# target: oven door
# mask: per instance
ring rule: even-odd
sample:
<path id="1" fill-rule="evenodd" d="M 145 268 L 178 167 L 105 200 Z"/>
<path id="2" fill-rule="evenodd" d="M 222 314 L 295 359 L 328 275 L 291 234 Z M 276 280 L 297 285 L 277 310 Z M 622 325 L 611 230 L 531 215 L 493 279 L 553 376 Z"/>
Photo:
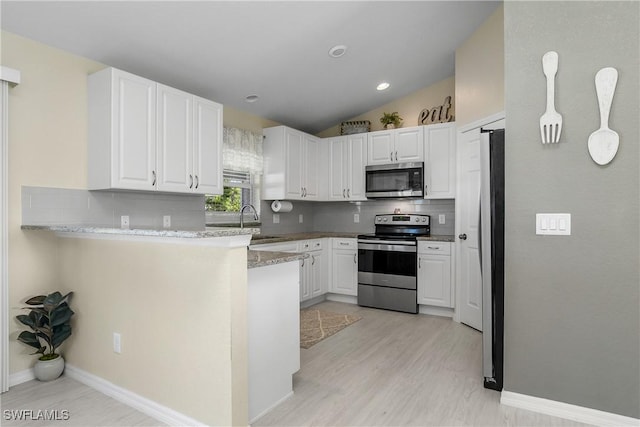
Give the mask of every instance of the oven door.
<path id="1" fill-rule="evenodd" d="M 417 249 L 415 241 L 375 241 L 359 240 L 358 245 L 358 304 L 362 306 L 387 309 L 412 313 L 417 313 L 417 282 L 416 278 L 417 266 Z"/>
<path id="2" fill-rule="evenodd" d="M 381 286 L 416 290 L 417 286 L 416 275 L 417 251 L 416 242 L 388 241 L 362 241 L 358 242 L 358 283 Z"/>

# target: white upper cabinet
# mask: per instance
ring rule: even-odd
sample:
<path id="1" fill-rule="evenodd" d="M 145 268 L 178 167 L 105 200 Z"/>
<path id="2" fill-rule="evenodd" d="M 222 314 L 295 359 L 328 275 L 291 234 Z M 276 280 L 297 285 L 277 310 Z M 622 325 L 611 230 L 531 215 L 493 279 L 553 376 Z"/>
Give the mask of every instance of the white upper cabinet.
<path id="1" fill-rule="evenodd" d="M 397 163 L 414 162 L 419 162 L 424 160 L 424 155 L 423 126 L 403 128 L 372 132 L 368 134 L 368 165 Z"/>
<path id="2" fill-rule="evenodd" d="M 89 99 L 88 114 L 89 118 L 88 175 L 89 189 L 120 188 L 138 190 L 154 190 L 156 182 L 156 90 L 155 83 L 147 79 L 113 69 L 106 69 L 98 73 L 91 75 L 88 82 Z"/>
<path id="3" fill-rule="evenodd" d="M 222 194 L 221 148 L 222 144 L 222 105 L 195 96 L 113 68 L 108 68 L 89 76 L 89 148 L 88 173 L 90 189 L 119 189 L 211 194 Z"/>
<path id="4" fill-rule="evenodd" d="M 223 194 L 222 144 L 223 138 L 223 105 L 198 97 L 194 96 L 193 106 L 194 116 L 193 149 L 193 173 L 195 177 L 194 191 L 205 194 Z M 213 141 L 218 141 L 214 145 Z"/>
<path id="5" fill-rule="evenodd" d="M 321 188 L 320 181 L 326 177 L 320 177 L 320 172 L 326 169 L 326 163 L 319 138 L 294 129 L 282 126 L 263 129 L 265 138 L 263 146 L 264 171 L 263 178 L 263 190 L 262 199 L 267 200 L 321 200 Z"/>
<path id="6" fill-rule="evenodd" d="M 366 200 L 365 193 L 365 168 L 367 152 L 367 134 L 357 134 L 353 135 L 347 135 L 328 139 L 329 159 L 329 200 L 348 200 L 353 201 Z"/>
<path id="7" fill-rule="evenodd" d="M 455 197 L 456 148 L 455 123 L 444 123 L 424 126 L 424 145 L 425 149 L 424 153 L 425 163 L 425 199 L 450 199 Z"/>

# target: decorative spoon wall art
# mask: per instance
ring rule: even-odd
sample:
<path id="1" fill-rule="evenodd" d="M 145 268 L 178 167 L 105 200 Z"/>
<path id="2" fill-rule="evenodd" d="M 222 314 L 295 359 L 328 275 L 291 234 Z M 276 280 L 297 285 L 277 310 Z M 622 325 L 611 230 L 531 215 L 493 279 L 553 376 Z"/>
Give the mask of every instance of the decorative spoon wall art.
<path id="1" fill-rule="evenodd" d="M 588 142 L 588 147 L 589 153 L 594 161 L 600 165 L 605 165 L 612 161 L 616 154 L 619 146 L 619 135 L 613 130 L 609 129 L 609 118 L 613 97 L 617 83 L 618 77 L 617 69 L 610 67 L 600 69 L 595 77 L 595 83 L 600 113 L 600 128 L 592 133 L 589 137 Z"/>

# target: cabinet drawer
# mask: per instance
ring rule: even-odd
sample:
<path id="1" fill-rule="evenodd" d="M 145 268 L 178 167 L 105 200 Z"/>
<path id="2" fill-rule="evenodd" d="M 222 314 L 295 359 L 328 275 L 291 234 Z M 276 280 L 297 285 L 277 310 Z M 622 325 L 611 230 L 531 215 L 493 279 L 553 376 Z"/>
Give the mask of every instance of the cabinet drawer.
<path id="1" fill-rule="evenodd" d="M 302 252 L 321 250 L 324 249 L 324 244 L 322 239 L 313 239 L 315 240 L 310 240 L 300 241 L 298 250 Z"/>
<path id="2" fill-rule="evenodd" d="M 424 254 L 451 255 L 451 243 L 449 242 L 418 241 L 418 253 Z"/>
<path id="3" fill-rule="evenodd" d="M 335 249 L 357 249 L 357 241 L 356 239 L 346 238 L 334 238 L 333 241 L 332 247 Z"/>

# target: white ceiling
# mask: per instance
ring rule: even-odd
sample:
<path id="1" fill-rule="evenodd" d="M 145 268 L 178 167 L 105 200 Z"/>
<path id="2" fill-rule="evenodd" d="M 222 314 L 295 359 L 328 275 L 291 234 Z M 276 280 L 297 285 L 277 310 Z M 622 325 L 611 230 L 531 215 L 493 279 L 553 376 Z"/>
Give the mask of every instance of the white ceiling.
<path id="1" fill-rule="evenodd" d="M 3 29 L 219 102 L 223 104 L 309 132 L 315 133 L 453 75 L 455 49 L 499 6 L 497 1 L 143 1 L 68 1 L 3 1 L 1 13 Z M 342 43 L 349 48 L 341 59 L 328 57 L 329 48 Z M 374 88 L 382 81 L 388 81 L 392 86 L 382 93 Z M 245 97 L 254 94 L 259 96 L 257 103 L 246 103 Z"/>

